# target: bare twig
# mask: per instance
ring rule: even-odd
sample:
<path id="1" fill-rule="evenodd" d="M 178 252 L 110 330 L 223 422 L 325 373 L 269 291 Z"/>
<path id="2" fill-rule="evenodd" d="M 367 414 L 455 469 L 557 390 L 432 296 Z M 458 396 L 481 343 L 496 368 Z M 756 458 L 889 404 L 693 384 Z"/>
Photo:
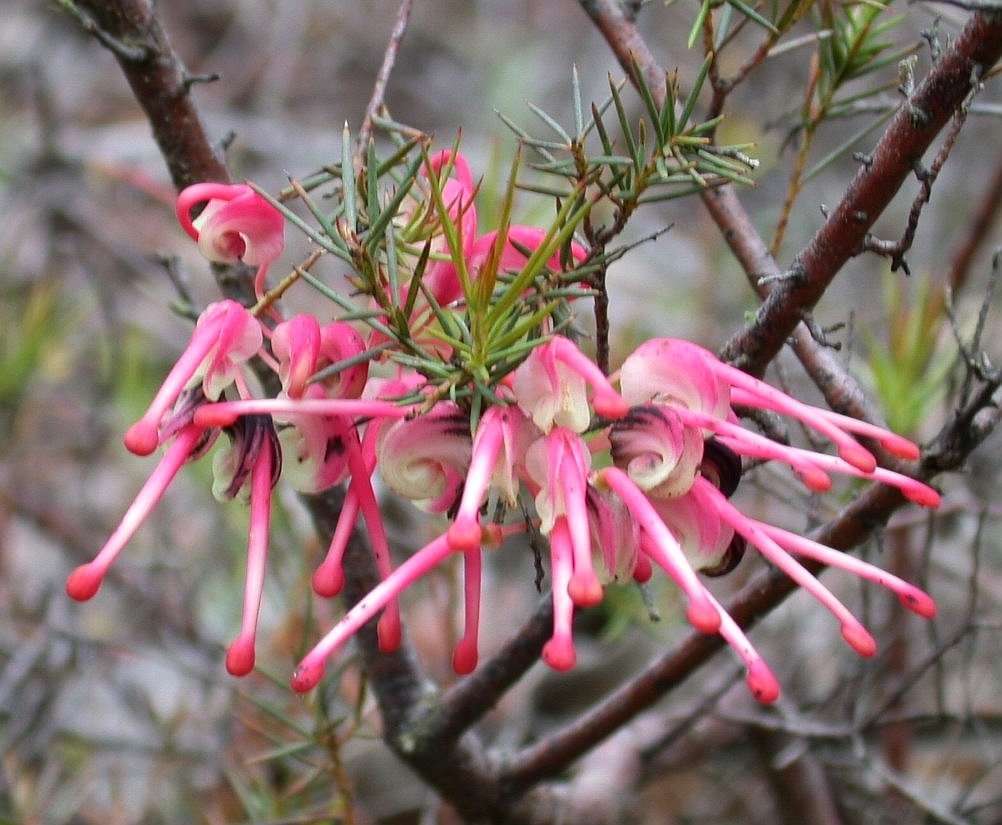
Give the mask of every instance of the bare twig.
<path id="1" fill-rule="evenodd" d="M 150 3 L 145 0 L 118 0 L 111 2 L 84 0 L 74 2 L 62 3 L 98 41 L 114 54 L 135 96 L 145 113 L 175 186 L 178 190 L 195 183 L 210 181 L 229 182 L 228 172 L 214 150 L 190 95 L 191 78 L 174 50 Z M 247 305 L 254 301 L 252 272 L 242 264 L 231 267 L 213 267 L 217 282 L 225 295 Z M 114 44 L 128 44 L 126 51 Z"/>
<path id="2" fill-rule="evenodd" d="M 402 0 L 384 55 L 382 63 L 375 80 L 373 88 L 357 138 L 355 158 L 357 166 L 372 136 L 374 119 L 383 107 L 386 89 L 390 75 L 394 66 L 399 48 L 407 27 L 413 0 Z"/>
<path id="3" fill-rule="evenodd" d="M 975 76 L 972 80 L 972 88 L 964 102 L 957 110 L 953 119 L 953 123 L 933 161 L 929 168 L 925 169 L 916 161 L 915 172 L 920 182 L 920 190 L 911 207 L 905 231 L 901 239 L 893 243 L 877 239 L 870 235 L 865 236 L 863 248 L 891 258 L 891 271 L 903 269 L 906 275 L 911 273 L 904 257 L 912 246 L 922 212 L 931 197 L 932 187 L 954 146 L 967 117 L 973 98 L 979 87 L 979 82 Z"/>
<path id="4" fill-rule="evenodd" d="M 858 170 L 845 195 L 826 222 L 797 258 L 805 273 L 803 280 L 784 282 L 774 289 L 759 311 L 754 321 L 733 336 L 723 350 L 725 356 L 750 372 L 760 373 L 780 349 L 800 320 L 800 311 L 814 307 L 846 261 L 860 248 L 869 229 L 886 207 L 935 137 L 969 94 L 974 72 L 981 74 L 996 63 L 1002 53 L 1002 15 L 979 14 L 974 15 L 952 45 L 942 56 L 910 99 L 910 106 L 904 107 L 891 121 L 873 153 L 873 163 Z M 913 111 L 922 111 L 924 118 L 913 118 Z"/>

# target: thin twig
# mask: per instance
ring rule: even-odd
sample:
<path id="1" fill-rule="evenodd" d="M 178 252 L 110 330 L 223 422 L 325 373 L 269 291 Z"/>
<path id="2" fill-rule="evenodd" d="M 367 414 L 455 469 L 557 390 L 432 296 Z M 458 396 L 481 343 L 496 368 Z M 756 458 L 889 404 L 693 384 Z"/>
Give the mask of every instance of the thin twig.
<path id="1" fill-rule="evenodd" d="M 357 168 L 372 136 L 374 119 L 383 107 L 385 94 L 389 78 L 394 66 L 401 42 L 405 33 L 411 11 L 413 0 L 402 0 L 384 54 L 383 61 L 376 77 L 373 88 L 357 138 L 355 153 L 355 164 Z"/>
<path id="2" fill-rule="evenodd" d="M 967 117 L 974 96 L 979 88 L 979 82 L 976 77 L 972 79 L 972 88 L 964 102 L 957 110 L 953 119 L 953 123 L 931 165 L 926 171 L 917 162 L 915 169 L 920 182 L 920 190 L 912 204 L 905 230 L 900 240 L 891 244 L 868 235 L 864 239 L 864 249 L 891 258 L 891 272 L 903 269 L 906 275 L 911 274 L 904 256 L 912 246 L 922 212 L 931 197 L 932 187 L 954 146 Z"/>
<path id="3" fill-rule="evenodd" d="M 800 321 L 802 309 L 814 307 L 847 260 L 860 248 L 868 231 L 913 170 L 914 159 L 919 159 L 972 89 L 972 75 L 977 69 L 982 74 L 1002 57 L 1002 15 L 975 14 L 949 49 L 945 51 L 906 105 L 890 122 L 873 154 L 873 163 L 859 169 L 847 192 L 820 230 L 797 258 L 806 276 L 797 282 L 785 282 L 772 291 L 754 320 L 732 337 L 723 350 L 725 356 L 746 370 L 760 374 Z M 924 117 L 913 117 L 918 110 Z"/>

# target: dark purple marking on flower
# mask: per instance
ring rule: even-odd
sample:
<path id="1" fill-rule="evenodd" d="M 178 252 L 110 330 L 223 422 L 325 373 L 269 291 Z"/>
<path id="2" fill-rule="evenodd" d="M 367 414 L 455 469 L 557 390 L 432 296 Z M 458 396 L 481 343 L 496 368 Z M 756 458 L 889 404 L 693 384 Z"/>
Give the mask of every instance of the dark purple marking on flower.
<path id="1" fill-rule="evenodd" d="M 672 427 L 672 423 L 661 409 L 653 405 L 639 405 L 630 408 L 626 416 L 614 422 L 610 430 L 611 454 L 615 463 L 625 459 L 622 453 L 625 443 L 623 439 L 632 428 L 640 429 L 660 423 L 670 431 Z"/>
<path id="2" fill-rule="evenodd" d="M 183 391 L 179 397 L 172 412 L 166 419 L 160 429 L 160 442 L 165 443 L 174 437 L 193 422 L 195 412 L 198 407 L 208 402 L 200 382 L 196 387 Z M 206 454 L 214 443 L 220 432 L 219 428 L 206 428 L 202 432 L 189 457 L 188 462 L 197 460 Z"/>
<path id="3" fill-rule="evenodd" d="M 231 449 L 236 452 L 235 470 L 233 478 L 223 494 L 228 498 L 234 498 L 247 481 L 262 449 L 270 449 L 272 453 L 272 486 L 276 485 L 281 473 L 282 463 L 282 450 L 270 415 L 246 415 L 240 417 L 232 426 L 225 429 L 232 442 Z"/>
<path id="4" fill-rule="evenodd" d="M 698 571 L 703 575 L 710 577 L 721 577 L 733 571 L 738 565 L 744 556 L 747 544 L 744 538 L 739 535 L 735 534 L 720 560 L 716 565 L 706 568 L 702 568 Z"/>
<path id="5" fill-rule="evenodd" d="M 723 493 L 725 497 L 730 498 L 738 487 L 742 474 L 742 465 L 740 457 L 732 450 L 713 436 L 704 442 L 704 451 L 700 472 Z"/>
<path id="6" fill-rule="evenodd" d="M 325 449 L 324 460 L 325 464 L 332 456 L 340 456 L 345 453 L 346 447 L 343 437 L 339 435 L 332 437 L 328 440 Z"/>

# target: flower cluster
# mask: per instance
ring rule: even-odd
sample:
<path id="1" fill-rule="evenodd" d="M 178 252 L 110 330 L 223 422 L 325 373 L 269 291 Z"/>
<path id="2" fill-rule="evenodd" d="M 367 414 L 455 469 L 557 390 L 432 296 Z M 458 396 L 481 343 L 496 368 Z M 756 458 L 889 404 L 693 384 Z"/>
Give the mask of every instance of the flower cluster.
<path id="1" fill-rule="evenodd" d="M 828 490 L 833 472 L 886 483 L 923 508 L 938 506 L 937 491 L 909 477 L 880 467 L 858 437 L 873 440 L 893 455 L 912 460 L 920 454 L 913 443 L 883 429 L 807 405 L 718 360 L 711 352 L 684 340 L 660 338 L 641 344 L 611 379 L 546 317 L 528 336 L 522 360 L 491 387 L 489 405 L 472 408 L 466 395 L 444 393 L 432 378 L 403 366 L 377 365 L 373 347 L 350 323 L 302 314 L 270 326 L 233 301 L 221 301 L 203 311 L 188 345 L 141 419 L 126 432 L 125 446 L 140 456 L 164 448 L 159 464 L 98 556 L 71 574 L 66 590 L 75 600 L 94 597 L 109 567 L 185 463 L 206 453 L 222 431 L 230 444 L 214 455 L 216 497 L 249 497 L 250 520 L 243 622 L 225 660 L 230 673 L 243 676 L 254 667 L 255 634 L 267 559 L 271 491 L 281 475 L 299 492 L 316 493 L 345 482 L 348 492 L 328 552 L 312 578 L 316 594 L 331 598 L 343 587 L 343 553 L 359 518 L 364 520 L 381 581 L 306 654 L 291 679 L 295 691 L 308 691 L 321 680 L 326 664 L 364 624 L 377 618 L 380 649 L 391 652 L 402 640 L 398 598 L 404 590 L 452 554 L 463 555 L 465 620 L 452 663 L 459 674 L 477 667 L 483 552 L 516 532 L 535 530 L 549 539 L 554 628 L 542 656 L 550 667 L 564 671 L 575 664 L 573 609 L 598 604 L 611 582 L 647 581 L 658 567 L 685 593 L 687 620 L 702 633 L 720 633 L 745 665 L 750 692 L 763 703 L 776 700 L 779 683 L 750 642 L 700 578 L 727 573 L 751 546 L 825 606 L 837 618 L 846 642 L 865 657 L 874 654 L 877 644 L 855 616 L 797 560 L 808 559 L 846 570 L 888 588 L 912 611 L 930 618 L 936 607 L 927 594 L 877 567 L 744 514 L 729 501 L 741 478 L 742 456 L 787 464 L 811 491 Z M 257 292 L 263 294 L 266 270 L 283 248 L 283 217 L 250 187 L 203 184 L 184 191 L 177 202 L 180 222 L 210 260 L 258 265 Z M 464 278 L 475 280 L 490 257 L 501 271 L 517 271 L 547 237 L 543 229 L 510 225 L 500 251 L 496 232 L 478 236 L 472 176 L 463 156 L 443 152 L 429 162 L 429 174 L 451 166 L 441 193 L 462 237 L 461 262 L 441 254 L 424 274 L 429 301 L 463 311 Z M 452 518 L 443 533 L 394 569 L 372 477 L 377 471 L 386 485 L 424 510 Z M 742 426 L 734 407 L 764 409 L 799 421 L 834 445 L 837 456 L 786 446 Z M 255 393 L 250 361 L 275 372 L 282 389 L 275 398 Z M 552 271 L 587 260 L 587 250 L 572 242 L 569 254 L 546 262 Z M 526 520 L 519 500 L 524 490 L 534 499 L 535 519 Z M 436 251 L 448 249 L 438 236 Z"/>

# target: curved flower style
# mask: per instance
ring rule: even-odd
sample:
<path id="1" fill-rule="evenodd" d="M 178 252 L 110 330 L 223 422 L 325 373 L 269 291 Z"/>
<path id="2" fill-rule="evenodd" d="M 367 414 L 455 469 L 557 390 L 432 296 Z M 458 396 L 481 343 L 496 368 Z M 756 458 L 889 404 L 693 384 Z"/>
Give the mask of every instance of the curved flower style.
<path id="1" fill-rule="evenodd" d="M 90 600 L 97 593 L 109 568 L 125 546 L 150 514 L 180 469 L 194 454 L 203 435 L 202 429 L 194 425 L 189 425 L 180 431 L 169 445 L 162 459 L 126 512 L 120 524 L 93 560 L 76 568 L 67 579 L 66 592 L 72 598 L 78 601 Z"/>
<path id="2" fill-rule="evenodd" d="M 150 455 L 160 443 L 159 428 L 164 417 L 185 389 L 200 382 L 205 397 L 214 401 L 239 375 L 240 365 L 254 355 L 261 347 L 263 337 L 259 322 L 243 307 L 231 299 L 209 305 L 200 315 L 191 339 L 184 352 L 172 369 L 142 418 L 129 428 L 124 438 L 125 447 L 136 455 Z"/>
<path id="3" fill-rule="evenodd" d="M 255 659 L 255 642 L 268 554 L 271 493 L 281 473 L 282 454 L 272 422 L 267 416 L 247 416 L 239 419 L 228 431 L 232 442 L 229 450 L 216 455 L 213 465 L 215 479 L 212 492 L 220 499 L 233 498 L 245 490 L 250 500 L 250 516 L 248 534 L 248 548 L 243 615 L 240 633 L 227 650 L 226 669 L 233 676 L 245 676 L 253 670 Z"/>
<path id="4" fill-rule="evenodd" d="M 188 187 L 181 192 L 176 203 L 176 215 L 183 229 L 198 243 L 200 251 L 209 260 L 216 263 L 231 264 L 240 261 L 258 268 L 254 283 L 255 293 L 260 300 L 264 292 L 264 284 L 270 264 L 281 255 L 284 247 L 284 220 L 280 212 L 246 184 L 199 183 Z M 204 203 L 204 208 L 196 219 L 191 218 L 192 208 Z"/>

